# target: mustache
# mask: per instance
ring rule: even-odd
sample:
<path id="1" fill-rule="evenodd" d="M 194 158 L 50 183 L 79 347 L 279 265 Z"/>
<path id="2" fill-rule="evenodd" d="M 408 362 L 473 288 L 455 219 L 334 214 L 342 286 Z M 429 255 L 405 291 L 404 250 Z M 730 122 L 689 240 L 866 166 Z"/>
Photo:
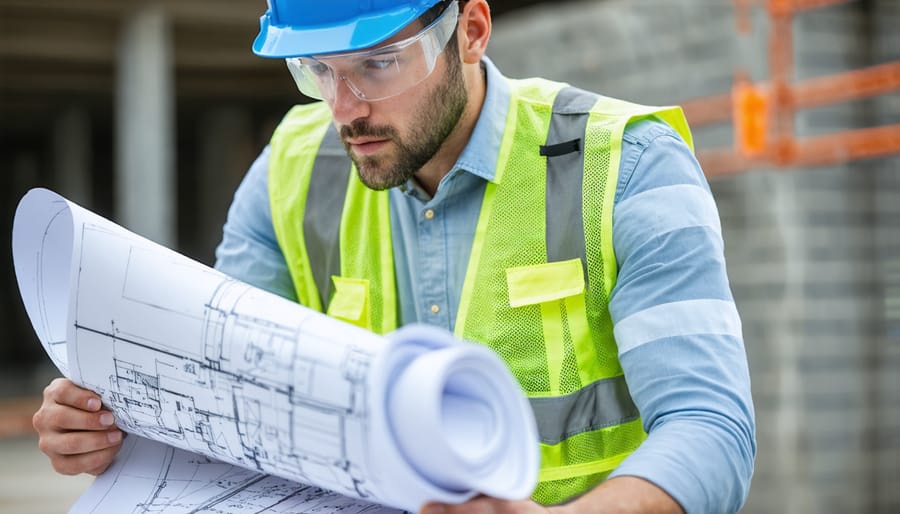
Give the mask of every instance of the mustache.
<path id="1" fill-rule="evenodd" d="M 343 140 L 362 137 L 393 138 L 396 136 L 396 131 L 393 127 L 385 125 L 373 125 L 365 120 L 360 119 L 354 121 L 349 125 L 345 125 L 340 128 L 340 135 Z"/>

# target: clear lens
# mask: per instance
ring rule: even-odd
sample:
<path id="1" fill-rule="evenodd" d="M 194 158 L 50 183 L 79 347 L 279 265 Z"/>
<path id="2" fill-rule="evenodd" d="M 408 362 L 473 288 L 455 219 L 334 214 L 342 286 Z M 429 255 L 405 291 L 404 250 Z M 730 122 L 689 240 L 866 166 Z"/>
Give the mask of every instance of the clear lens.
<path id="1" fill-rule="evenodd" d="M 400 94 L 421 82 L 432 73 L 437 59 L 455 30 L 458 13 L 458 4 L 454 1 L 433 23 L 414 36 L 393 44 L 367 51 L 341 54 L 331 54 L 319 57 L 299 57 L 286 59 L 287 65 L 300 91 L 305 95 L 313 98 L 327 100 L 333 99 L 337 80 L 342 80 L 359 99 L 370 101 L 383 100 Z"/>

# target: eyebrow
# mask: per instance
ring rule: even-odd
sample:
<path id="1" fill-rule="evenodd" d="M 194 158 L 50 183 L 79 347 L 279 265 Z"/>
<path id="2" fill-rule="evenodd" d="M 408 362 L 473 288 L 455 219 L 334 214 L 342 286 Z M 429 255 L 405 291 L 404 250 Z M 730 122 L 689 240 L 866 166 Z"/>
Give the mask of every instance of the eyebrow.
<path id="1" fill-rule="evenodd" d="M 405 42 L 407 40 L 402 40 L 395 43 L 380 48 L 374 49 L 370 52 L 369 56 L 375 56 L 394 52 L 398 49 L 393 48 L 396 44 Z"/>

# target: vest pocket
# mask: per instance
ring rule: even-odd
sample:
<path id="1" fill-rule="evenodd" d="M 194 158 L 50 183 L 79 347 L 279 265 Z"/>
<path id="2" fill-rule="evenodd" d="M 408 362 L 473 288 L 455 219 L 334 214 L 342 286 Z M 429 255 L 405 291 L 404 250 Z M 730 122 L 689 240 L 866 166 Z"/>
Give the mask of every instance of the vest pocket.
<path id="1" fill-rule="evenodd" d="M 370 310 L 370 285 L 369 280 L 335 276 L 331 276 L 335 289 L 326 314 L 333 317 L 368 330 L 372 330 Z"/>
<path id="2" fill-rule="evenodd" d="M 585 291 L 584 270 L 580 259 L 568 260 L 506 269 L 510 308 L 539 304 L 540 309 L 550 388 L 547 394 L 555 396 L 572 392 L 591 383 L 601 376 L 587 318 Z M 578 369 L 578 377 L 563 377 L 563 365 L 567 352 L 575 356 Z"/>
<path id="3" fill-rule="evenodd" d="M 518 307 L 549 302 L 584 293 L 584 277 L 582 264 L 580 259 L 572 259 L 567 261 L 551 262 L 542 264 L 509 268 L 506 271 L 510 307 Z"/>

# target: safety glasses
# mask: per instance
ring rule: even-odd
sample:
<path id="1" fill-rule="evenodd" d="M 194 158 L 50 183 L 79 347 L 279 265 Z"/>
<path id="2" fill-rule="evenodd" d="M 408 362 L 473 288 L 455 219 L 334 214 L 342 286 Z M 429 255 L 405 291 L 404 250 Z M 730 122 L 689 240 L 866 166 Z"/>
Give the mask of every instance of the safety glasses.
<path id="1" fill-rule="evenodd" d="M 356 97 L 365 101 L 378 101 L 397 96 L 425 80 L 433 71 L 438 57 L 442 52 L 456 28 L 458 13 L 457 1 L 452 1 L 448 7 L 435 21 L 414 36 L 386 46 L 364 51 L 339 54 L 330 54 L 317 57 L 298 57 L 286 59 L 287 65 L 300 91 L 308 97 L 324 100 L 333 100 L 339 80 L 343 81 Z"/>

